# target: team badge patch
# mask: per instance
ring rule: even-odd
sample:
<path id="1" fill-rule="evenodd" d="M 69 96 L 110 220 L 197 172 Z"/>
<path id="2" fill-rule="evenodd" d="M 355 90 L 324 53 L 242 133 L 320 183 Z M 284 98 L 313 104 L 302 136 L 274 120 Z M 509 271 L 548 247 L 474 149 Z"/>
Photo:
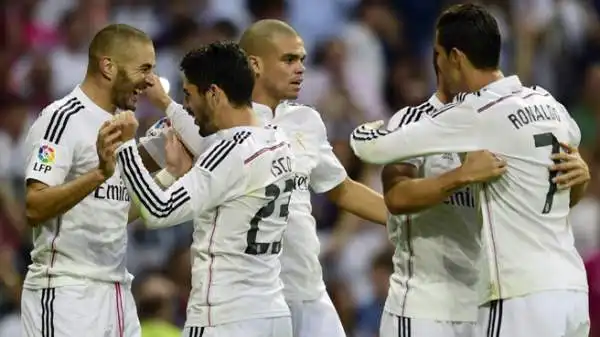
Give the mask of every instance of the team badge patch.
<path id="1" fill-rule="evenodd" d="M 47 165 L 52 165 L 55 161 L 56 152 L 54 148 L 49 145 L 45 144 L 41 146 L 40 147 L 38 153 L 38 159 L 43 163 Z"/>

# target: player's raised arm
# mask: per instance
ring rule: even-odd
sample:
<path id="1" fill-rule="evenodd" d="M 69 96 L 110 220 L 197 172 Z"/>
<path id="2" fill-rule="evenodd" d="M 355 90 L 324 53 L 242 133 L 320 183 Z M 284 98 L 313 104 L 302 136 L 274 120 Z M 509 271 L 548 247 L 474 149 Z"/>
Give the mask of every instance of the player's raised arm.
<path id="1" fill-rule="evenodd" d="M 355 154 L 363 161 L 376 164 L 386 164 L 413 157 L 450 152 L 466 152 L 480 150 L 478 122 L 479 117 L 476 111 L 469 107 L 462 104 L 450 104 L 428 117 L 419 121 L 391 131 L 381 129 L 381 124 L 366 123 L 356 128 L 350 138 L 350 144 Z"/>
<path id="2" fill-rule="evenodd" d="M 167 120 L 171 127 L 175 130 L 186 147 L 196 158 L 203 153 L 207 146 L 203 140 L 205 139 L 200 136 L 198 127 L 195 123 L 194 117 L 181 105 L 172 100 L 162 86 L 155 75 L 154 83 L 152 87 L 146 89 L 145 93 L 150 102 L 161 111 L 165 113 Z"/>
<path id="3" fill-rule="evenodd" d="M 102 129 L 102 134 L 98 138 L 107 143 L 102 146 L 104 151 L 98 151 L 99 166 L 87 173 L 65 183 L 65 179 L 70 170 L 74 159 L 77 142 L 75 135 L 76 130 L 70 130 L 67 124 L 69 117 L 61 114 L 59 109 L 47 124 L 41 117 L 33 126 L 27 139 L 31 138 L 30 157 L 26 172 L 26 214 L 27 222 L 32 226 L 36 226 L 48 220 L 67 212 L 109 178 L 113 174 L 115 165 L 114 152 L 116 146 L 115 142 L 121 134 L 117 127 L 110 126 Z"/>
<path id="4" fill-rule="evenodd" d="M 165 190 L 156 183 L 148 171 L 144 168 L 133 137 L 134 132 L 126 130 L 124 125 L 124 136 L 127 140 L 117 151 L 117 160 L 121 168 L 123 179 L 133 200 L 139 208 L 141 218 L 149 228 L 159 228 L 173 226 L 192 219 L 196 215 L 217 205 L 233 191 L 244 186 L 242 182 L 244 178 L 243 170 L 231 169 L 227 171 L 216 171 L 217 167 L 221 169 L 226 164 L 231 161 L 236 143 L 224 140 L 217 143 L 202 154 L 195 165 L 186 173 Z M 130 114 L 124 123 L 131 125 L 135 119 Z"/>

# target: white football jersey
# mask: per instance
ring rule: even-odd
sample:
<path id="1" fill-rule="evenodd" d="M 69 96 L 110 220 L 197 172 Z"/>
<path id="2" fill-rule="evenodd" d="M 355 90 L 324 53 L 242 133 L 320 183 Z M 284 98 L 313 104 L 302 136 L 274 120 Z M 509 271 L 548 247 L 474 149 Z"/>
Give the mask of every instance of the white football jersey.
<path id="1" fill-rule="evenodd" d="M 127 239 L 126 227 L 130 202 L 128 194 L 117 167 L 114 175 L 67 212 L 38 226 L 33 230 L 34 246 L 32 253 L 32 261 L 24 283 L 25 288 L 35 289 L 59 286 L 84 284 L 87 279 L 110 282 L 131 282 L 131 275 L 127 272 L 125 260 Z M 95 104 L 77 87 L 74 91 L 45 108 L 30 129 L 26 139 L 28 165 L 25 174 L 26 180 L 35 180 L 51 186 L 66 183 L 97 168 L 99 163 L 96 148 L 96 142 L 99 129 L 104 122 L 111 119 L 112 115 Z"/>
<path id="2" fill-rule="evenodd" d="M 198 128 L 195 124 L 194 118 L 179 104 L 172 100 L 166 111 L 166 116 L 158 120 L 146 131 L 145 136 L 140 138 L 139 142 L 158 165 L 163 168 L 166 166 L 165 147 L 166 134 L 173 124 L 177 126 L 176 129 L 179 138 L 187 148 L 196 158 L 208 148 L 214 139 L 214 134 L 207 137 L 200 136 Z"/>
<path id="3" fill-rule="evenodd" d="M 477 263 L 481 249 L 479 213 L 476 202 L 476 191 L 471 187 L 465 187 L 455 192 L 444 202 L 417 213 L 402 215 L 393 215 L 389 218 L 387 226 L 390 239 L 396 248 L 393 260 L 394 264 L 394 272 L 390 278 L 390 288 L 384 309 L 398 316 L 445 321 L 477 321 L 477 293 L 476 284 L 478 276 Z M 416 167 L 419 171 L 419 178 L 435 177 L 461 166 L 459 155 L 455 153 L 440 154 L 414 158 L 403 161 Z M 434 94 L 428 101 L 416 107 L 408 107 L 399 111 L 390 119 L 387 128 L 391 130 L 416 122 L 432 114 L 444 105 Z"/>
<path id="4" fill-rule="evenodd" d="M 192 252 L 192 288 L 188 304 L 186 326 L 211 326 L 255 318 L 290 316 L 282 291 L 283 285 L 279 277 L 280 269 L 279 257 L 282 245 L 283 234 L 288 222 L 290 198 L 294 189 L 294 158 L 286 137 L 279 131 L 265 127 L 237 127 L 216 132 L 216 141 L 200 156 L 190 171 L 164 191 L 157 185 L 143 165 L 133 139 L 118 148 L 118 163 L 121 168 L 124 181 L 141 213 L 141 217 L 150 229 L 176 225 L 186 221 L 194 220 Z"/>
<path id="5" fill-rule="evenodd" d="M 497 180 L 482 185 L 479 193 L 483 223 L 482 237 L 486 259 L 480 266 L 480 302 L 515 297 L 541 291 L 562 290 L 587 291 L 587 280 L 582 260 L 574 247 L 572 230 L 567 218 L 569 212 L 570 190 L 559 191 L 551 180 L 555 175 L 547 169 L 552 163 L 551 154 L 560 151 L 559 141 L 578 146 L 580 139 L 579 129 L 564 107 L 542 88 L 525 88 L 515 75 L 495 81 L 479 91 L 466 96 L 463 102 L 448 105 L 422 120 L 391 132 L 357 128 L 351 138 L 351 145 L 356 154 L 365 161 L 378 163 L 391 162 L 411 157 L 450 152 L 462 152 L 486 149 L 506 160 L 509 170 Z"/>
<path id="6" fill-rule="evenodd" d="M 296 174 L 295 181 L 296 189 L 290 205 L 290 224 L 284 235 L 284 246 L 281 258 L 282 264 L 281 277 L 284 283 L 284 293 L 287 300 L 300 301 L 318 299 L 325 290 L 319 257 L 320 245 L 316 231 L 316 222 L 312 214 L 309 187 L 318 193 L 327 192 L 342 183 L 347 177 L 346 171 L 333 152 L 327 137 L 327 131 L 319 113 L 310 107 L 289 102 L 283 102 L 277 106 L 275 113 L 265 105 L 254 103 L 253 108 L 264 124 L 271 124 L 281 128 L 289 138 L 296 158 Z M 200 137 L 193 119 L 180 105 L 172 103 L 167 113 L 173 128 L 181 135 L 182 139 L 191 151 L 200 144 L 213 143 L 212 139 Z"/>
<path id="7" fill-rule="evenodd" d="M 290 206 L 290 222 L 289 227 L 284 236 L 284 249 L 281 257 L 282 265 L 281 277 L 285 285 L 284 293 L 288 301 L 301 301 L 314 300 L 320 297 L 325 290 L 319 257 L 320 245 L 316 230 L 316 222 L 312 214 L 311 196 L 309 187 L 316 193 L 324 193 L 336 187 L 348 177 L 346 171 L 333 152 L 327 137 L 326 127 L 318 112 L 310 107 L 290 102 L 284 101 L 277 106 L 275 112 L 265 105 L 254 103 L 254 110 L 262 117 L 265 124 L 272 124 L 282 129 L 290 139 L 294 153 L 297 159 L 296 172 L 296 192 L 293 197 Z"/>

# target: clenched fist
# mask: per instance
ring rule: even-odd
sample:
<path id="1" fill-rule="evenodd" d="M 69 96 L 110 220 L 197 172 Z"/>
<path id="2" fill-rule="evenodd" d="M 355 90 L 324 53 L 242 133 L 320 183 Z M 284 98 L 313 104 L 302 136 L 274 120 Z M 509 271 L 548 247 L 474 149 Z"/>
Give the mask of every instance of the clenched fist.
<path id="1" fill-rule="evenodd" d="M 121 136 L 120 141 L 125 142 L 129 140 L 134 139 L 138 128 L 139 124 L 133 112 L 129 110 L 118 113 L 114 116 L 111 122 L 119 128 L 121 132 Z"/>

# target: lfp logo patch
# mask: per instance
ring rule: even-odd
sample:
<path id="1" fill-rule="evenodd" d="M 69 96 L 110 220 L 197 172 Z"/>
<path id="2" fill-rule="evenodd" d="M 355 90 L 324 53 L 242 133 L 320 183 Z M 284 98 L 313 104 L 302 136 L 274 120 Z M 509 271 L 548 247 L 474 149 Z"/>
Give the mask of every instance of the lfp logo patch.
<path id="1" fill-rule="evenodd" d="M 146 137 L 155 137 L 159 136 L 165 132 L 167 131 L 167 130 L 171 125 L 171 123 L 169 119 L 165 117 L 164 117 L 159 120 L 152 126 L 148 129 L 146 133 Z"/>
<path id="2" fill-rule="evenodd" d="M 55 161 L 55 149 L 48 145 L 42 145 L 39 150 L 38 155 L 38 159 L 43 163 L 49 165 L 53 164 Z"/>

